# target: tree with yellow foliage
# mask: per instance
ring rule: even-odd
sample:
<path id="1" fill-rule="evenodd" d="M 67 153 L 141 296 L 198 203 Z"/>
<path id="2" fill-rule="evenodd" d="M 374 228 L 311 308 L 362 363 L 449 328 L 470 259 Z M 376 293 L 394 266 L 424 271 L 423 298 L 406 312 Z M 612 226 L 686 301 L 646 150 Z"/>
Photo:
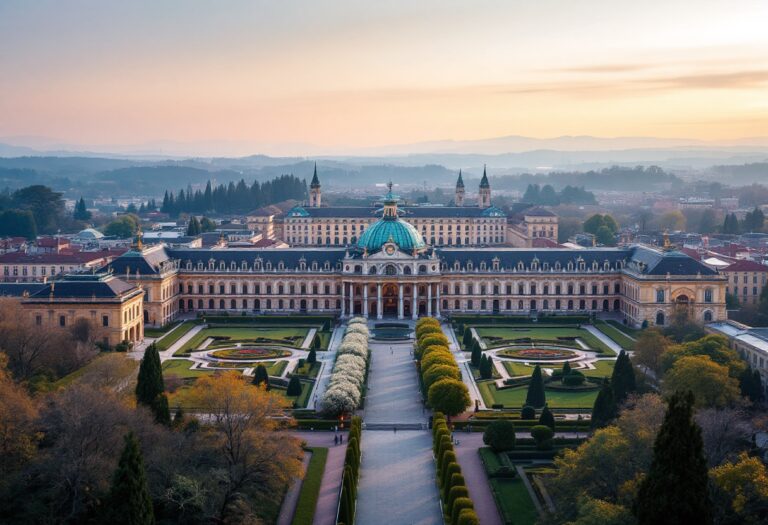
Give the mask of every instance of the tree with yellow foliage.
<path id="1" fill-rule="evenodd" d="M 290 479 L 301 475 L 301 450 L 299 441 L 282 431 L 294 420 L 283 418 L 287 402 L 278 395 L 248 384 L 241 375 L 234 373 L 225 373 L 200 377 L 192 388 L 191 397 L 204 414 L 201 418 L 208 431 L 208 435 L 226 464 L 222 472 L 224 488 L 218 518 L 223 521 L 237 521 L 243 518 L 248 508 L 249 495 L 257 494 L 262 497 L 272 494 L 279 499 L 280 490 Z"/>

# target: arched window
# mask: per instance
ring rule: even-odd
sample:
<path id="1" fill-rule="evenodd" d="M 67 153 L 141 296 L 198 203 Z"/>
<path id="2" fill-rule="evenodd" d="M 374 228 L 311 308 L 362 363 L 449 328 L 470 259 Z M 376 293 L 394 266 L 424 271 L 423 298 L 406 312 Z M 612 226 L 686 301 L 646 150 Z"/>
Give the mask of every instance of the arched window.
<path id="1" fill-rule="evenodd" d="M 372 266 L 369 270 L 369 274 L 371 275 L 375 275 L 377 272 L 377 268 L 374 266 Z"/>
<path id="2" fill-rule="evenodd" d="M 411 275 L 412 271 L 410 266 L 405 266 L 403 269 L 403 273 L 406 275 Z"/>
<path id="3" fill-rule="evenodd" d="M 707 309 L 704 313 L 704 317 L 703 315 L 704 322 L 710 322 L 713 320 L 713 316 L 712 311 L 708 310 Z"/>
<path id="4" fill-rule="evenodd" d="M 656 302 L 659 303 L 664 303 L 665 301 L 665 292 L 663 289 L 660 289 L 656 290 Z"/>
<path id="5" fill-rule="evenodd" d="M 418 273 L 420 274 L 424 274 L 427 273 L 427 266 L 425 265 L 419 265 L 418 269 Z"/>
<path id="6" fill-rule="evenodd" d="M 655 323 L 658 326 L 663 326 L 665 322 L 665 317 L 664 313 L 660 311 L 661 312 L 657 312 L 656 316 Z"/>
<path id="7" fill-rule="evenodd" d="M 713 297 L 712 289 L 706 288 L 704 294 L 704 302 L 708 303 L 712 303 Z M 711 316 L 711 311 L 710 314 Z"/>
<path id="8" fill-rule="evenodd" d="M 397 267 L 394 265 L 389 264 L 385 268 L 385 274 L 388 275 L 397 275 Z"/>

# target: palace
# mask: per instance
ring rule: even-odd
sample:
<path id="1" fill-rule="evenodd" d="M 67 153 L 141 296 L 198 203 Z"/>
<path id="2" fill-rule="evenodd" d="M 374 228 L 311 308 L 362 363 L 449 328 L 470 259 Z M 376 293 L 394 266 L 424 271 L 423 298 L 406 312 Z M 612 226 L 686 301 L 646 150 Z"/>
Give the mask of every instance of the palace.
<path id="1" fill-rule="evenodd" d="M 667 248 L 663 250 L 639 245 L 617 248 L 566 249 L 560 248 L 469 247 L 462 241 L 461 245 L 432 247 L 415 225 L 400 218 L 399 198 L 390 191 L 382 198 L 381 218 L 359 230 L 355 245 L 276 249 L 196 248 L 170 248 L 162 244 L 144 248 L 140 237 L 135 247 L 92 274 L 75 274 L 31 290 L 28 284 L 6 285 L 8 290 L 16 289 L 22 308 L 40 325 L 67 326 L 82 316 L 107 330 L 110 345 L 123 340 L 134 342 L 142 340 L 145 325 L 164 325 L 184 313 L 328 313 L 343 316 L 359 315 L 379 319 L 386 317 L 415 319 L 420 315 L 443 316 L 457 313 L 523 315 L 613 312 L 634 326 L 667 324 L 673 313 L 683 310 L 694 320 L 707 323 L 726 319 L 725 303 L 726 277 L 687 255 Z"/>
<path id="2" fill-rule="evenodd" d="M 453 205 L 447 206 L 426 205 L 422 206 L 400 206 L 399 216 L 414 227 L 428 244 L 433 247 L 468 246 L 497 246 L 532 247 L 536 240 L 548 240 L 551 246 L 556 244 L 558 229 L 558 218 L 553 212 L 540 207 L 521 205 L 510 218 L 500 209 L 491 204 L 491 190 L 485 169 L 478 189 L 478 202 L 476 206 L 465 205 L 465 185 L 460 171 L 457 181 Z M 288 211 L 282 219 L 282 225 L 276 224 L 273 215 L 250 216 L 248 221 L 263 231 L 273 234 L 281 230 L 282 240 L 292 247 L 333 246 L 354 246 L 366 230 L 377 221 L 383 210 L 379 207 L 346 206 L 322 207 L 321 185 L 315 168 L 310 187 L 309 206 L 297 206 Z"/>

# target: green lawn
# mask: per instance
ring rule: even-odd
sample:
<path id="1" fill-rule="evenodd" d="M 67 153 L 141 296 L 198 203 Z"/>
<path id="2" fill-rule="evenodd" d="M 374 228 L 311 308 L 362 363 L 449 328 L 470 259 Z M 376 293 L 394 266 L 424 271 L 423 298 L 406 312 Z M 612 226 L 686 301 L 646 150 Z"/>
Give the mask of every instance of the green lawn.
<path id="1" fill-rule="evenodd" d="M 305 408 L 307 405 L 314 381 L 306 381 L 302 380 L 301 382 L 302 388 L 302 393 L 298 396 L 286 396 L 286 388 L 278 387 L 272 388 L 271 391 L 286 398 L 291 402 L 296 402 L 297 408 Z"/>
<path id="2" fill-rule="evenodd" d="M 320 345 L 321 345 L 319 350 L 327 350 L 330 343 L 332 332 L 319 332 L 318 330 L 317 335 L 319 336 L 320 340 Z"/>
<path id="3" fill-rule="evenodd" d="M 163 351 L 168 349 L 193 328 L 197 324 L 190 322 L 185 322 L 180 326 L 168 333 L 156 342 L 156 345 L 159 351 Z"/>
<path id="4" fill-rule="evenodd" d="M 485 403 L 489 407 L 494 404 L 503 404 L 505 408 L 521 408 L 525 403 L 528 387 L 527 385 L 499 390 L 492 381 L 480 381 L 477 385 Z M 582 391 L 560 391 L 546 390 L 546 400 L 551 408 L 568 408 L 589 409 L 593 407 L 598 390 Z"/>
<path id="5" fill-rule="evenodd" d="M 574 327 L 521 326 L 513 326 L 501 327 L 495 326 L 487 327 L 474 327 L 480 337 L 484 338 L 487 347 L 502 346 L 508 344 L 489 341 L 486 337 L 497 337 L 507 340 L 530 338 L 535 340 L 554 341 L 559 337 L 579 338 L 590 348 L 597 351 L 602 351 L 601 355 L 614 356 L 615 353 L 587 330 Z M 570 348 L 581 349 L 581 346 L 574 342 L 563 340 L 562 345 Z"/>
<path id="6" fill-rule="evenodd" d="M 579 369 L 585 376 L 590 377 L 596 377 L 600 378 L 607 377 L 611 377 L 615 363 L 615 360 L 599 360 L 594 362 L 595 370 L 585 369 Z"/>
<path id="7" fill-rule="evenodd" d="M 614 320 L 608 320 L 607 323 L 614 327 L 631 336 L 636 339 L 641 333 L 643 329 L 639 329 L 624 325 L 624 324 Z"/>
<path id="8" fill-rule="evenodd" d="M 534 367 L 532 366 L 528 366 L 522 363 L 516 362 L 506 361 L 502 361 L 503 365 L 507 371 L 512 377 L 523 376 L 529 376 L 533 373 Z"/>
<path id="9" fill-rule="evenodd" d="M 253 342 L 253 344 L 278 345 L 293 347 L 300 347 L 310 328 L 304 327 L 287 327 L 225 327 L 207 328 L 200 331 L 176 352 L 173 356 L 184 356 L 197 349 L 208 337 L 228 337 L 227 342 L 219 342 L 212 344 L 211 348 L 231 345 L 238 342 Z M 268 339 L 271 341 L 260 343 L 255 341 L 261 338 Z M 294 338 L 295 343 L 288 342 L 285 338 Z"/>
<path id="10" fill-rule="evenodd" d="M 209 370 L 191 369 L 192 361 L 181 359 L 171 359 L 164 362 L 162 367 L 164 376 L 174 375 L 183 378 L 195 378 L 210 373 L 215 372 L 215 370 Z M 264 365 L 267 369 L 268 374 L 272 376 L 280 376 L 287 366 L 287 361 L 266 361 L 255 363 L 234 363 L 240 366 L 230 368 L 234 371 L 257 366 L 259 364 Z"/>
<path id="11" fill-rule="evenodd" d="M 309 448 L 312 454 L 302 483 L 300 492 L 292 523 L 292 525 L 312 525 L 319 495 L 321 483 L 327 459 L 328 449 L 321 447 Z"/>
<path id="12" fill-rule="evenodd" d="M 321 366 L 319 362 L 311 364 L 305 362 L 303 366 L 295 369 L 292 373 L 306 376 L 310 378 L 316 378 L 319 372 Z"/>
<path id="13" fill-rule="evenodd" d="M 614 326 L 603 321 L 596 321 L 595 326 L 598 330 L 618 344 L 623 349 L 629 351 L 633 350 L 636 342 L 625 334 L 625 333 Z"/>

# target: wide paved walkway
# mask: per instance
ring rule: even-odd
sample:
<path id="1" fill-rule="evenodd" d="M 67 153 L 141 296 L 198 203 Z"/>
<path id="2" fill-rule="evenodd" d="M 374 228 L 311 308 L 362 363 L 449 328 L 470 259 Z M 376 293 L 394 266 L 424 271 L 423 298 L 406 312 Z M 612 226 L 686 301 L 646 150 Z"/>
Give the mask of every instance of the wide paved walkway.
<path id="1" fill-rule="evenodd" d="M 364 430 L 362 440 L 362 464 L 358 495 L 356 521 L 358 525 L 398 524 L 443 525 L 436 484 L 431 435 L 427 430 Z M 365 407 L 365 424 L 378 427 L 384 424 L 421 424 L 428 420 L 423 412 L 412 354 L 412 342 L 390 344 L 373 342 L 368 394 Z"/>

